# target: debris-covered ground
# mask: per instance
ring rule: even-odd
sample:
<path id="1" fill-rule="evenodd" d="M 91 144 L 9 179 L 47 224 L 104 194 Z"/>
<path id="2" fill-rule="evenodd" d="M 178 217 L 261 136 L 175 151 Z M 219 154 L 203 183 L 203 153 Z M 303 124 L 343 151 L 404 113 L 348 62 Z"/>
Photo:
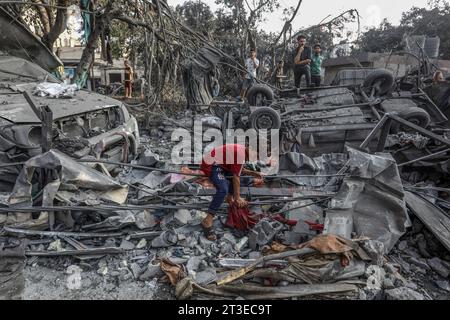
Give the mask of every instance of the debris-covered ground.
<path id="1" fill-rule="evenodd" d="M 449 108 L 450 86 L 448 82 L 433 83 L 433 65 L 423 53 L 403 78 L 386 69 L 351 68 L 338 71 L 336 86 L 279 89 L 261 83 L 252 85 L 243 102 L 219 94 L 218 64 L 229 56 L 209 43 L 182 57 L 186 100 L 177 108 L 155 99 L 150 103 L 131 104 L 131 100 L 121 101 L 62 83 L 42 68 L 59 66 L 59 61 L 48 49 L 35 63 L 6 54 L 0 55 L 0 299 L 339 299 L 438 300 L 450 298 L 450 184 L 449 177 L 450 149 Z M 215 240 L 207 240 L 201 225 L 216 189 L 196 161 L 175 165 L 173 156 L 179 132 L 195 140 L 182 154 L 192 160 L 199 143 L 201 152 L 206 145 L 203 132 L 209 128 L 220 134 L 229 129 L 251 129 L 259 133 L 269 130 L 280 134 L 264 140 L 271 146 L 279 145 L 279 155 L 246 163 L 246 168 L 263 173 L 265 178 L 241 177 L 240 194 L 249 204 L 241 209 L 232 201 L 223 204 L 214 219 Z M 2 13 L 2 21 L 14 30 L 26 33 L 18 21 L 10 22 L 8 14 Z M 267 171 L 275 162 L 277 171 Z M 200 122 L 204 129 L 195 129 Z"/>
<path id="2" fill-rule="evenodd" d="M 216 222 L 218 240 L 212 243 L 203 236 L 200 223 L 205 213 L 201 209 L 210 197 L 201 195 L 207 188 L 204 178 L 192 177 L 187 180 L 175 173 L 159 174 L 128 167 L 114 179 L 140 187 L 135 190 L 128 188 L 128 205 L 163 204 L 162 208 L 119 211 L 99 217 L 97 212 L 84 215 L 71 214 L 75 226 L 70 229 L 58 223 L 53 235 L 40 231 L 6 226 L 3 230 L 3 252 L 16 251 L 17 262 L 23 263 L 24 289 L 20 290 L 21 276 L 14 282 L 22 299 L 169 299 L 182 298 L 205 299 L 216 298 L 237 299 L 271 298 L 354 299 L 449 299 L 450 253 L 395 192 L 404 188 L 392 159 L 387 156 L 374 156 L 349 148 L 349 153 L 310 158 L 304 155 L 301 161 L 292 156 L 287 159 L 291 172 L 297 172 L 303 181 L 296 186 L 288 181 L 266 181 L 266 185 L 260 188 L 246 187 L 252 194 L 251 203 L 264 202 L 260 205 L 252 204 L 251 211 L 261 214 L 249 232 L 240 232 L 226 226 L 225 211 Z M 170 132 L 157 125 L 142 131 L 142 150 L 135 163 L 147 167 L 174 168 L 163 163 L 169 160 L 171 147 Z M 351 174 L 337 180 L 322 191 L 331 179 L 305 177 L 312 171 L 304 163 L 313 163 L 322 168 L 315 173 L 334 174 L 345 164 L 349 165 Z M 199 207 L 194 209 L 169 207 L 175 202 Z M 184 113 L 175 121 L 188 125 L 191 118 Z M 14 246 L 22 241 L 27 259 L 23 259 L 23 252 Z M 323 167 L 325 160 L 333 163 L 334 167 Z M 252 266 L 242 273 L 235 272 L 248 265 Z M 251 262 L 276 255 L 257 264 Z M 346 226 L 351 215 L 353 228 Z M 366 207 L 369 201 L 374 201 L 375 207 Z M 353 241 L 342 237 L 348 232 Z M 165 197 L 155 200 L 154 193 Z M 275 216 L 282 211 L 283 220 Z M 70 188 L 61 194 L 73 192 Z"/>

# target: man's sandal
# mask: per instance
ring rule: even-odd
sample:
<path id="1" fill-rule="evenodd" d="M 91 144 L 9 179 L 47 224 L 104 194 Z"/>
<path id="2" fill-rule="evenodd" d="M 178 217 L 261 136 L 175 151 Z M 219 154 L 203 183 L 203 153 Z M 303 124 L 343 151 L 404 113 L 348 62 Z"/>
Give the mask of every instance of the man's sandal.
<path id="1" fill-rule="evenodd" d="M 217 240 L 217 238 L 215 232 L 213 230 L 213 226 L 207 227 L 206 227 L 203 225 L 202 224 L 204 235 L 208 240 L 213 241 Z"/>

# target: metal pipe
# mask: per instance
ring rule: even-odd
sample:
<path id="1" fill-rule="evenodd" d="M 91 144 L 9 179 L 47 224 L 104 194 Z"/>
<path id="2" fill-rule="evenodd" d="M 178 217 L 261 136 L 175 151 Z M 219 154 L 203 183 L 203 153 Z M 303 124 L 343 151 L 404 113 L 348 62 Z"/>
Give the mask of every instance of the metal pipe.
<path id="1" fill-rule="evenodd" d="M 407 162 L 401 163 L 403 164 L 399 164 L 396 166 L 400 167 L 414 163 L 420 161 L 435 157 L 436 156 L 446 153 L 450 151 L 450 148 L 443 150 L 438 152 L 414 159 Z"/>

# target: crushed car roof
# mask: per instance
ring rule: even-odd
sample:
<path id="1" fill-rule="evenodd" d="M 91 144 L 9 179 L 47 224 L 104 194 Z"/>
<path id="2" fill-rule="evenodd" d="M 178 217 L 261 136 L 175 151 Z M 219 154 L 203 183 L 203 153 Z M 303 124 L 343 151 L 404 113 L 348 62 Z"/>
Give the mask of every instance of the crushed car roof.
<path id="1" fill-rule="evenodd" d="M 53 119 L 57 119 L 93 111 L 123 105 L 120 101 L 102 95 L 82 90 L 74 92 L 75 94 L 67 98 L 52 98 L 48 97 L 32 96 L 36 106 L 47 105 L 53 113 Z M 16 123 L 40 123 L 39 119 L 35 114 L 22 93 L 25 91 L 32 93 L 38 83 L 25 83 L 21 84 L 15 83 L 9 87 L 0 88 L 0 117 Z"/>

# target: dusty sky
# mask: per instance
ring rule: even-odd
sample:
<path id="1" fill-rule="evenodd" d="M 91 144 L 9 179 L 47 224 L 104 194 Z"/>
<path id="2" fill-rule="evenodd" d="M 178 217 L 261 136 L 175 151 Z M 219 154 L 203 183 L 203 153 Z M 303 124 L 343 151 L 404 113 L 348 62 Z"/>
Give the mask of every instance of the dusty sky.
<path id="1" fill-rule="evenodd" d="M 414 6 L 419 7 L 426 7 L 428 0 L 325 0 L 303 0 L 299 13 L 293 23 L 294 30 L 316 24 L 329 15 L 334 16 L 348 9 L 357 9 L 362 17 L 361 21 L 362 27 L 378 26 L 384 17 L 393 23 L 397 25 L 400 20 L 402 12 L 407 10 Z M 276 32 L 282 29 L 283 23 L 281 19 L 282 15 L 281 10 L 268 17 L 267 21 L 261 24 L 262 28 L 269 32 L 272 31 Z M 297 0 L 280 0 L 282 6 L 296 6 Z M 168 0 L 168 3 L 173 6 L 184 3 L 186 0 Z M 218 7 L 213 0 L 202 0 L 206 3 L 214 10 Z M 250 4 L 254 0 L 248 0 Z"/>

